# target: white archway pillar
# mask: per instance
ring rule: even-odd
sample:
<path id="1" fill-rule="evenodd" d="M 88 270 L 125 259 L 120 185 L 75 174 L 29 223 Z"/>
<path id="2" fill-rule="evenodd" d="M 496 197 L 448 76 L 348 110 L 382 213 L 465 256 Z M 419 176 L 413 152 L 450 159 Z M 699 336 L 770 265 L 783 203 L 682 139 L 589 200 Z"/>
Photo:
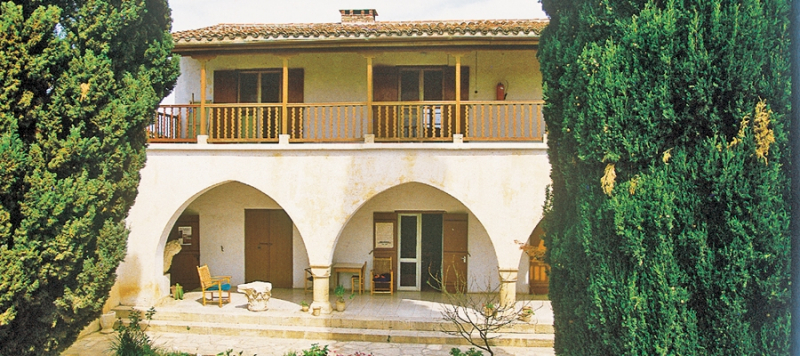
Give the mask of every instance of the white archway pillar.
<path id="1" fill-rule="evenodd" d="M 331 266 L 312 266 L 310 267 L 313 278 L 313 301 L 310 307 L 312 310 L 316 307 L 320 307 L 322 313 L 328 314 L 332 312 L 332 309 L 329 298 L 330 278 Z"/>
<path id="2" fill-rule="evenodd" d="M 499 302 L 501 307 L 513 309 L 516 302 L 516 286 L 518 275 L 518 269 L 499 269 L 499 277 L 500 281 L 499 294 Z"/>

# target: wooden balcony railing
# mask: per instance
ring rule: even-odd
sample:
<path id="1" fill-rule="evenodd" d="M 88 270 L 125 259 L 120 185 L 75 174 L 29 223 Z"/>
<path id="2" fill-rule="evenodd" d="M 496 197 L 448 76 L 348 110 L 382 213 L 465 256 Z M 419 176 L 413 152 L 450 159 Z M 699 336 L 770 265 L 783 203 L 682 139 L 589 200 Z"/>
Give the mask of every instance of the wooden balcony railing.
<path id="1" fill-rule="evenodd" d="M 367 134 L 373 133 L 376 141 L 391 142 L 419 142 L 452 141 L 454 133 L 462 133 L 465 141 L 543 141 L 544 123 L 542 113 L 543 101 L 461 101 L 459 111 L 454 101 L 422 102 L 373 102 L 371 116 L 368 103 L 297 103 L 287 104 L 285 121 L 282 117 L 284 107 L 280 104 L 207 104 L 205 108 L 208 142 L 278 142 L 279 134 L 288 133 L 290 142 L 362 142 Z M 148 127 L 149 142 L 195 142 L 200 133 L 200 104 L 161 106 L 156 113 L 154 122 Z M 285 123 L 286 131 L 281 128 Z"/>
<path id="2" fill-rule="evenodd" d="M 542 113 L 544 101 L 533 101 L 529 102 L 521 101 L 508 102 L 492 101 L 468 101 L 461 104 L 468 107 L 465 134 L 464 139 L 474 141 L 542 141 L 545 131 L 544 120 Z"/>
<path id="3" fill-rule="evenodd" d="M 197 136 L 200 134 L 199 129 L 200 124 L 199 117 L 199 105 L 190 104 L 188 105 L 163 105 L 158 108 L 155 114 L 155 119 L 147 128 L 148 142 L 196 142 Z"/>
<path id="4" fill-rule="evenodd" d="M 303 103 L 305 104 L 289 104 L 289 120 L 291 131 L 290 141 L 297 142 L 358 142 L 363 140 L 368 131 L 368 118 L 367 105 L 363 103 L 347 103 L 313 104 Z"/>
<path id="5" fill-rule="evenodd" d="M 456 132 L 456 125 L 455 104 L 451 102 L 382 102 L 373 104 L 373 129 L 376 141 L 447 141 L 452 140 L 452 134 Z"/>
<path id="6" fill-rule="evenodd" d="M 208 129 L 208 142 L 278 142 L 278 138 L 281 133 L 280 129 L 282 108 L 281 104 L 211 104 L 205 106 L 208 119 L 207 125 Z"/>

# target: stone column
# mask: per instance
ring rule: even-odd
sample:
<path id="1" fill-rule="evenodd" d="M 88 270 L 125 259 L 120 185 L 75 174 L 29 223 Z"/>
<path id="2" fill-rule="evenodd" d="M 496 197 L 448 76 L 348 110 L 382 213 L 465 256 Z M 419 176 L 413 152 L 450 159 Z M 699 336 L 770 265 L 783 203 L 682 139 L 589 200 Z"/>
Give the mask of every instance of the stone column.
<path id="1" fill-rule="evenodd" d="M 518 270 L 514 269 L 499 269 L 500 284 L 499 295 L 499 302 L 502 307 L 513 309 L 516 302 L 516 286 L 518 275 Z"/>
<path id="2" fill-rule="evenodd" d="M 329 298 L 330 278 L 331 266 L 310 266 L 313 279 L 313 302 L 310 307 L 312 310 L 316 307 L 321 307 L 321 312 L 328 314 L 332 312 L 332 309 Z"/>

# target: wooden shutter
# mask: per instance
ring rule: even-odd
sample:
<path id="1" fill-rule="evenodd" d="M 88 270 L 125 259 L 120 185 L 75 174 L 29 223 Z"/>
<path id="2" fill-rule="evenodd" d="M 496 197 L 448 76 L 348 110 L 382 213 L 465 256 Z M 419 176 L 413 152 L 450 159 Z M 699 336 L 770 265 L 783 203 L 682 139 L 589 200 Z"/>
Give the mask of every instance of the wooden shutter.
<path id="1" fill-rule="evenodd" d="M 398 265 L 397 256 L 397 247 L 398 243 L 397 238 L 397 220 L 398 222 L 397 214 L 393 212 L 373 212 L 373 258 L 392 258 L 393 265 L 393 269 L 395 272 L 395 276 L 397 276 Z M 392 228 L 392 247 L 380 247 L 376 245 L 378 229 L 380 224 L 391 224 Z"/>
<path id="2" fill-rule="evenodd" d="M 213 91 L 215 103 L 236 103 L 238 100 L 238 75 L 237 71 L 214 71 L 214 86 Z"/>
<path id="3" fill-rule="evenodd" d="M 373 68 L 373 101 L 397 101 L 399 97 L 398 86 L 398 70 L 396 67 L 388 66 L 377 66 Z"/>
<path id="4" fill-rule="evenodd" d="M 288 72 L 288 103 L 304 103 L 304 68 L 290 68 Z M 289 118 L 288 123 L 289 127 L 287 131 L 290 135 L 291 138 L 302 138 L 303 122 L 303 108 L 299 107 L 290 107 L 288 111 Z"/>
<path id="5" fill-rule="evenodd" d="M 238 72 L 233 70 L 228 70 L 224 71 L 214 71 L 214 83 L 213 88 L 214 98 L 214 103 L 234 103 L 238 102 Z M 232 118 L 233 113 L 231 109 L 208 108 L 208 115 L 211 119 L 210 120 L 209 134 L 211 138 L 232 138 L 238 130 L 238 122 Z"/>
<path id="6" fill-rule="evenodd" d="M 449 213 L 443 215 L 443 282 L 447 291 L 451 293 L 459 292 L 464 293 L 468 290 L 467 281 L 469 252 L 468 251 L 468 218 L 467 214 L 461 214 Z"/>
<path id="7" fill-rule="evenodd" d="M 398 86 L 399 84 L 399 75 L 397 67 L 381 66 L 373 67 L 373 101 L 377 102 L 388 101 L 399 101 L 399 96 Z M 382 106 L 376 102 L 373 107 L 373 132 L 376 138 L 396 137 L 397 117 L 394 106 Z"/>
<path id="8" fill-rule="evenodd" d="M 288 103 L 300 103 L 304 102 L 304 68 L 290 68 L 288 75 Z"/>

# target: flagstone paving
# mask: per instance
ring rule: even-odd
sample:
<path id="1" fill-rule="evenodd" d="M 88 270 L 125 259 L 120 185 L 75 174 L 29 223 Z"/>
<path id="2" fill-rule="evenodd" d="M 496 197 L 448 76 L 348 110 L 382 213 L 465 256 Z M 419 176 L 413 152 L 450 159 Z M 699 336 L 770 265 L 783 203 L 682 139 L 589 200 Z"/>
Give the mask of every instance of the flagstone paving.
<path id="1" fill-rule="evenodd" d="M 230 349 L 235 356 L 241 351 L 243 356 L 282 356 L 291 351 L 301 352 L 315 343 L 321 346 L 328 345 L 329 349 L 343 355 L 350 355 L 356 352 L 369 353 L 375 356 L 413 356 L 422 355 L 431 356 L 448 355 L 453 345 L 435 345 L 369 342 L 340 342 L 328 340 L 287 339 L 239 336 L 226 336 L 198 334 L 147 332 L 156 344 L 163 349 L 186 352 L 201 355 L 215 355 Z M 112 355 L 111 346 L 114 334 L 93 333 L 75 342 L 62 356 L 75 356 Z M 494 355 L 535 356 L 546 356 L 555 355 L 552 348 L 497 347 Z M 460 346 L 461 351 L 466 351 L 468 347 Z"/>
<path id="2" fill-rule="evenodd" d="M 345 311 L 315 317 L 299 311 L 301 301 L 310 299 L 311 295 L 300 289 L 275 289 L 267 312 L 248 312 L 246 298 L 241 293 L 233 293 L 231 302 L 220 308 L 215 305 L 203 307 L 200 292 L 188 292 L 185 300 L 176 301 L 170 299 L 162 300 L 157 306 L 156 319 L 163 317 L 168 320 L 153 320 L 148 327 L 147 333 L 161 349 L 191 353 L 195 355 L 215 355 L 230 349 L 235 356 L 241 351 L 243 356 L 282 356 L 291 351 L 301 352 L 310 348 L 312 344 L 325 345 L 340 355 L 349 355 L 359 352 L 380 356 L 427 355 L 450 355 L 450 349 L 456 346 L 465 352 L 469 347 L 465 345 L 441 344 L 422 344 L 387 342 L 343 341 L 332 339 L 316 339 L 312 329 L 322 323 L 330 332 L 331 326 L 364 325 L 375 321 L 382 327 L 391 327 L 391 321 L 403 320 L 416 321 L 441 321 L 441 310 L 446 301 L 441 293 L 421 292 L 399 292 L 392 295 L 372 296 L 366 293 L 348 301 L 348 307 Z M 231 328 L 221 324 L 208 324 L 208 315 L 215 316 L 234 324 L 260 324 L 270 319 L 271 328 L 297 329 L 308 328 L 305 339 L 271 337 L 267 335 L 257 336 L 254 330 Z M 79 340 L 61 356 L 90 355 L 109 355 L 114 335 L 95 332 Z M 542 356 L 555 355 L 552 347 L 526 347 L 499 346 L 494 348 L 495 355 Z M 548 300 L 529 300 L 530 296 L 519 295 L 520 303 L 528 303 L 537 309 L 535 322 L 552 329 L 552 311 Z M 162 326 L 187 318 L 193 320 L 182 327 L 186 330 Z M 365 334 L 375 330 L 363 329 Z M 401 331 L 391 331 L 399 335 Z M 552 336 L 552 330 L 546 332 Z"/>

